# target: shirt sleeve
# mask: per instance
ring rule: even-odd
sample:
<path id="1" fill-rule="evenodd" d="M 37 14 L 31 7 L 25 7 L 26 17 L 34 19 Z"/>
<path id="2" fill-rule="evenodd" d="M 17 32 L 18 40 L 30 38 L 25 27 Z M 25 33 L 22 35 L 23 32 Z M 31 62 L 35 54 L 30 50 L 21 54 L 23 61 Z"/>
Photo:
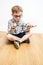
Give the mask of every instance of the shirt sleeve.
<path id="1" fill-rule="evenodd" d="M 9 22 L 8 20 L 8 33 L 12 34 L 17 32 L 16 31 L 15 29 L 11 29 L 11 25 L 15 24 L 10 20 Z"/>
<path id="2" fill-rule="evenodd" d="M 8 33 L 11 33 L 11 28 L 12 22 L 10 21 L 8 21 Z"/>
<path id="3" fill-rule="evenodd" d="M 29 32 L 30 30 L 28 27 L 29 23 L 24 23 L 22 27 L 24 32 Z"/>
<path id="4" fill-rule="evenodd" d="M 8 33 L 11 29 L 11 24 L 8 20 Z"/>

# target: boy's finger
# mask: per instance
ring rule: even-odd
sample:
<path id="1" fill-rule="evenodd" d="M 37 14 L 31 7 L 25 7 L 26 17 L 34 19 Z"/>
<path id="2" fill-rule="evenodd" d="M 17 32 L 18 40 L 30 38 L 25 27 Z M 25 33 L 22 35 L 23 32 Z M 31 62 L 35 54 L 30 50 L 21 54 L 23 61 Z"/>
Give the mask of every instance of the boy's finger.
<path id="1" fill-rule="evenodd" d="M 35 25 L 31 27 L 36 27 L 38 25 Z"/>

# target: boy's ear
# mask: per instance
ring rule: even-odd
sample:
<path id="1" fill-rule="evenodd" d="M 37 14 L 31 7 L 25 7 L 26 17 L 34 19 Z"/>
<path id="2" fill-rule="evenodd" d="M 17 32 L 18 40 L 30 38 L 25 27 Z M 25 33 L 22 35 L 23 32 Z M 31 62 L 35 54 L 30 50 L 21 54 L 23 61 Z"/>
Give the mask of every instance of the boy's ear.
<path id="1" fill-rule="evenodd" d="M 13 13 L 10 14 L 13 15 Z"/>
<path id="2" fill-rule="evenodd" d="M 12 16 L 14 15 L 12 14 L 11 14 Z"/>
<path id="3" fill-rule="evenodd" d="M 12 13 L 11 15 L 13 15 Z"/>

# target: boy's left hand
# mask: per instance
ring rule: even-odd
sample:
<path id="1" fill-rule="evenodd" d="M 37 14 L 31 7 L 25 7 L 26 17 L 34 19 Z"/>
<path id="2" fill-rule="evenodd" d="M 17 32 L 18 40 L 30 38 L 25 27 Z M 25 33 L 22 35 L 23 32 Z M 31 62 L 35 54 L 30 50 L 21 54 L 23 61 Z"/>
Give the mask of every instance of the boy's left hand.
<path id="1" fill-rule="evenodd" d="M 29 29 L 37 26 L 38 25 L 29 25 L 27 26 Z"/>

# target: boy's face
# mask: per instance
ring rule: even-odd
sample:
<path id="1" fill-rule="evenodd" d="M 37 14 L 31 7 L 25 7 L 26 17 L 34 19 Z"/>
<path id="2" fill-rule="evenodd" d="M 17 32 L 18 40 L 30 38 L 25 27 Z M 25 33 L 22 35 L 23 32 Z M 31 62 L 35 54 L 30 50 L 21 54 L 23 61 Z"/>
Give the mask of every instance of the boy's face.
<path id="1" fill-rule="evenodd" d="M 20 18 L 21 20 L 22 12 L 20 12 L 12 14 L 13 18 L 16 22 L 19 22 Z"/>

